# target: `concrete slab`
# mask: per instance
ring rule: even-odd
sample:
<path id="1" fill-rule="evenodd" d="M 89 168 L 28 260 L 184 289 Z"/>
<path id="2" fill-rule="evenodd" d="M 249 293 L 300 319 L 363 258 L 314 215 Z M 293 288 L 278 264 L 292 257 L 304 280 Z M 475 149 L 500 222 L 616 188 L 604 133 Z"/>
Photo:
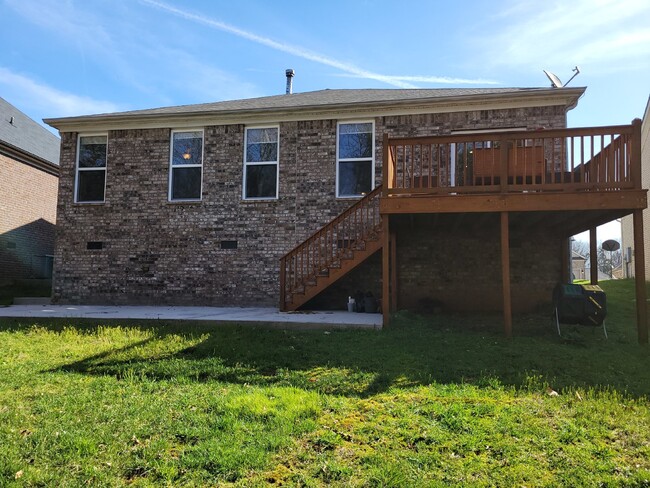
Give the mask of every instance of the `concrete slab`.
<path id="1" fill-rule="evenodd" d="M 115 306 L 26 304 L 0 307 L 0 317 L 48 318 L 123 319 L 177 321 L 193 321 L 223 323 L 237 323 L 288 328 L 347 328 L 380 329 L 382 325 L 382 314 L 353 313 L 344 311 L 282 312 L 275 308 L 201 307 L 177 306 Z"/>

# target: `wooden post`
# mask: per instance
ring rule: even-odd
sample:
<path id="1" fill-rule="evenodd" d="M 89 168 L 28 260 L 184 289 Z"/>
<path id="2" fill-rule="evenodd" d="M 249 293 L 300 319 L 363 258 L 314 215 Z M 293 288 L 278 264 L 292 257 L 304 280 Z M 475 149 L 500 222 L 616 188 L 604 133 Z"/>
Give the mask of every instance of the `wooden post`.
<path id="1" fill-rule="evenodd" d="M 280 300 L 279 307 L 280 311 L 286 311 L 286 294 L 285 296 L 286 288 L 286 269 L 285 258 L 283 257 L 280 261 L 280 278 L 279 282 L 280 286 Z"/>
<path id="2" fill-rule="evenodd" d="M 500 153 L 500 187 L 502 192 L 506 192 L 508 184 L 508 167 L 509 149 L 510 141 L 504 137 L 500 139 L 501 150 Z"/>
<path id="3" fill-rule="evenodd" d="M 590 230 L 590 268 L 591 266 L 590 275 L 590 282 L 593 286 L 598 284 L 598 261 L 597 238 L 597 231 L 595 227 Z"/>
<path id="4" fill-rule="evenodd" d="M 391 297 L 390 304 L 390 308 L 394 313 L 397 309 L 398 288 L 397 273 L 397 253 L 396 236 L 396 232 L 391 231 L 390 236 L 390 264 L 391 262 L 390 274 L 391 278 L 390 283 L 390 291 Z"/>
<path id="5" fill-rule="evenodd" d="M 638 343 L 644 344 L 648 344 L 648 325 L 646 293 L 645 263 L 643 229 L 643 209 L 638 209 L 633 211 L 634 255 L 636 300 L 637 318 Z"/>
<path id="6" fill-rule="evenodd" d="M 390 242 L 389 215 L 385 214 L 382 217 L 382 227 L 383 233 L 382 238 L 383 242 L 382 255 L 382 301 L 383 327 L 389 326 L 390 310 L 390 303 L 391 299 L 390 294 L 390 248 L 389 250 Z"/>
<path id="7" fill-rule="evenodd" d="M 632 132 L 630 150 L 630 168 L 631 178 L 634 184 L 634 188 L 638 189 L 642 188 L 641 174 L 642 170 L 641 157 L 641 143 L 642 135 L 641 131 L 642 123 L 640 119 L 637 118 L 632 121 Z"/>
<path id="8" fill-rule="evenodd" d="M 509 237 L 509 217 L 508 212 L 501 212 L 501 250 L 502 272 L 503 305 L 504 321 L 504 329 L 506 337 L 512 338 L 512 315 L 511 300 L 510 277 L 510 260 Z"/>
<path id="9" fill-rule="evenodd" d="M 387 133 L 384 133 L 383 137 L 382 146 L 382 180 L 383 188 L 382 192 L 384 197 L 387 197 L 388 191 L 392 184 L 391 178 L 392 170 L 392 161 L 389 161 L 390 157 L 389 142 L 389 138 Z"/>

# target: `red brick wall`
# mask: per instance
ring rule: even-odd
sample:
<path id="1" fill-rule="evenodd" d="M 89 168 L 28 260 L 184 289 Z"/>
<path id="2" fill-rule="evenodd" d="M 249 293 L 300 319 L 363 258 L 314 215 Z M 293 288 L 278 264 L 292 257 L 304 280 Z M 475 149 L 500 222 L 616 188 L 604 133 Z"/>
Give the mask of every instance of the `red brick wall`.
<path id="1" fill-rule="evenodd" d="M 11 283 L 14 279 L 35 278 L 42 277 L 44 260 L 43 255 L 54 255 L 54 248 L 58 178 L 41 170 L 0 154 L 0 285 Z"/>

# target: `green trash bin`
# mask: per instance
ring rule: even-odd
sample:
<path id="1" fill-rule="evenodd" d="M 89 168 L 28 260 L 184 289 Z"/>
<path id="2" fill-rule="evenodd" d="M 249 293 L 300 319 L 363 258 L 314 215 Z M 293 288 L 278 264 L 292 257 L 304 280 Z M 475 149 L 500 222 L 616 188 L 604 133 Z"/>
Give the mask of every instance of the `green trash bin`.
<path id="1" fill-rule="evenodd" d="M 605 319 L 607 314 L 606 295 L 604 291 L 597 285 L 558 284 L 554 289 L 553 294 L 553 300 L 554 312 L 558 334 L 561 335 L 559 323 L 584 325 L 591 326 L 603 326 L 605 337 L 607 337 L 607 333 L 605 327 Z"/>

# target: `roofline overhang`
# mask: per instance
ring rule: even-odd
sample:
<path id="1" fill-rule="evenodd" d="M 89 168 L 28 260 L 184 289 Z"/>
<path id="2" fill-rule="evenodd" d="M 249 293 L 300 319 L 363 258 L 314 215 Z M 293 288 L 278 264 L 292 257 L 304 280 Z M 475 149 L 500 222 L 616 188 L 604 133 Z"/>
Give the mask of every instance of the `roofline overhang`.
<path id="1" fill-rule="evenodd" d="M 173 113 L 140 113 L 140 111 L 43 119 L 44 122 L 62 132 L 76 132 L 92 130 L 105 130 L 178 127 L 205 125 L 222 125 L 258 122 L 315 120 L 373 116 L 455 112 L 501 108 L 521 108 L 535 106 L 564 106 L 566 111 L 574 109 L 587 87 L 567 88 L 501 93 L 479 94 L 411 99 L 328 104 L 315 104 L 302 106 L 256 109 L 216 110 L 194 111 L 190 110 Z"/>
<path id="2" fill-rule="evenodd" d="M 60 177 L 60 166 L 52 162 L 35 155 L 3 141 L 0 141 L 0 154 L 4 155 L 18 161 L 57 177 Z"/>

